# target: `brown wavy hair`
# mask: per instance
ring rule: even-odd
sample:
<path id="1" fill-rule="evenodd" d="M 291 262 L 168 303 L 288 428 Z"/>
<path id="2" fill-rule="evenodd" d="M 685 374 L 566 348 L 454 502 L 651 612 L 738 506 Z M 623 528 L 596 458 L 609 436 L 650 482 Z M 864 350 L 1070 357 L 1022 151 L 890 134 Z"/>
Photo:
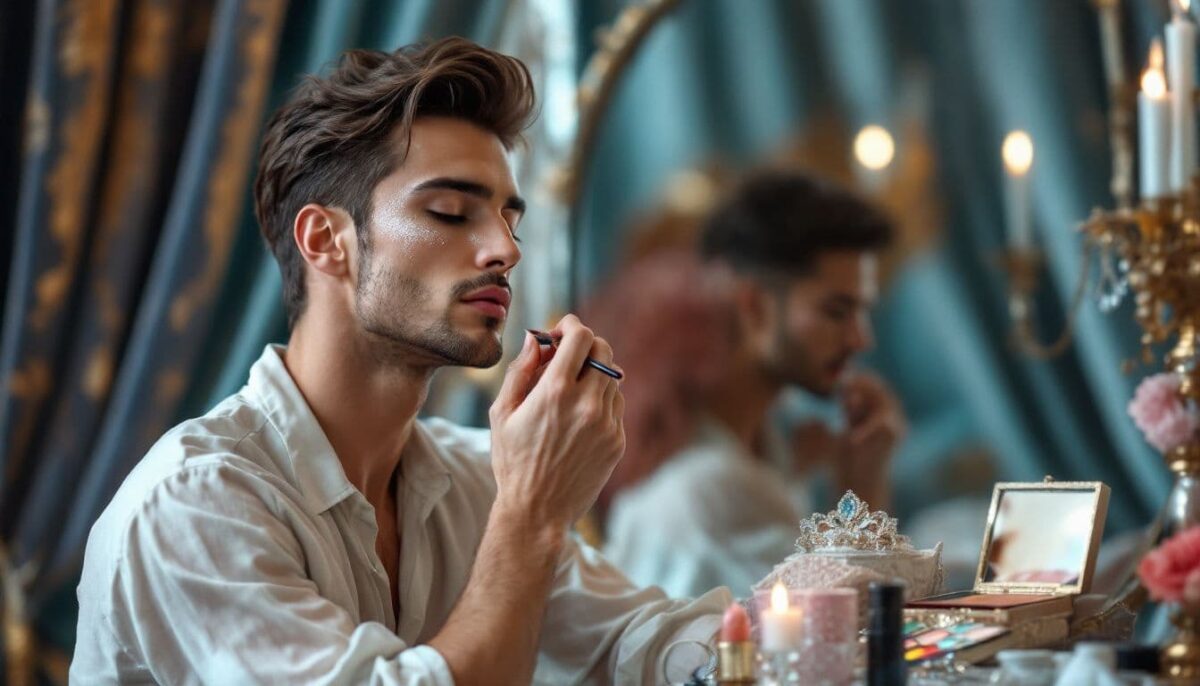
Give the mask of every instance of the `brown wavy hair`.
<path id="1" fill-rule="evenodd" d="M 304 262 L 292 238 L 293 219 L 304 204 L 313 203 L 345 209 L 355 222 L 359 245 L 368 252 L 367 228 L 373 190 L 380 180 L 404 161 L 414 121 L 421 116 L 443 116 L 467 120 L 495 134 L 510 150 L 535 115 L 535 93 L 528 68 L 519 60 L 482 47 L 462 38 L 452 37 L 425 44 L 410 45 L 391 52 L 371 50 L 347 50 L 328 76 L 308 76 L 268 121 L 261 147 L 255 188 L 255 209 L 264 239 L 280 265 L 289 326 L 293 327 L 305 306 Z M 392 140 L 404 141 L 398 151 Z"/>
<path id="2" fill-rule="evenodd" d="M 616 494 L 646 478 L 693 439 L 703 412 L 703 402 L 727 373 L 728 359 L 734 344 L 735 311 L 726 286 L 707 269 L 693 249 L 671 247 L 642 256 L 615 272 L 589 299 L 581 310 L 584 321 L 613 345 L 615 359 L 627 375 L 621 386 L 625 401 L 626 452 L 597 501 L 602 516 Z"/>

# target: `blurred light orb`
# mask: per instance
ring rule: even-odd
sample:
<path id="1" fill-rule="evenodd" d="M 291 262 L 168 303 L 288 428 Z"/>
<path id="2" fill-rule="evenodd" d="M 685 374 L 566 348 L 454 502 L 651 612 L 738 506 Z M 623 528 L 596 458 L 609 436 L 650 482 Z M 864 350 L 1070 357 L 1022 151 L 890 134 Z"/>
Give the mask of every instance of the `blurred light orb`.
<path id="1" fill-rule="evenodd" d="M 1034 154 L 1034 149 L 1031 137 L 1024 131 L 1016 130 L 1009 133 L 1005 138 L 1002 145 L 1002 154 L 1005 166 L 1009 173 L 1015 176 L 1024 176 L 1032 166 Z"/>
<path id="2" fill-rule="evenodd" d="M 892 162 L 895 152 L 895 144 L 892 136 L 883 126 L 873 125 L 867 125 L 860 130 L 854 141 L 854 153 L 857 160 L 862 166 L 870 170 L 876 171 L 884 169 Z"/>

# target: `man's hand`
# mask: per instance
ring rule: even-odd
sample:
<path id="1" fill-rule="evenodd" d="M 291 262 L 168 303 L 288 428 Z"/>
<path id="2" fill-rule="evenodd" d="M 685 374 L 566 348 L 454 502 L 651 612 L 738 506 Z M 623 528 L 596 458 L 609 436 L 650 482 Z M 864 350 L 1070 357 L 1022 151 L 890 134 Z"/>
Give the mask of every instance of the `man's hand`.
<path id="1" fill-rule="evenodd" d="M 890 481 L 888 477 L 888 461 L 908 429 L 898 400 L 879 376 L 865 372 L 856 372 L 847 378 L 842 394 L 843 411 L 846 418 L 846 428 L 842 436 L 842 458 L 834 463 L 835 481 L 841 490 L 852 489 L 875 509 L 890 507 Z"/>
<path id="2" fill-rule="evenodd" d="M 840 433 L 833 432 L 822 421 L 800 423 L 792 435 L 797 468 L 804 471 L 818 464 L 829 464 L 832 468 L 835 486 L 838 494 L 846 490 L 853 490 L 874 508 L 889 507 L 890 487 L 888 476 L 888 461 L 906 432 L 906 424 L 900 404 L 882 379 L 876 375 L 864 372 L 855 372 L 847 378 L 840 395 L 847 427 Z"/>
<path id="3" fill-rule="evenodd" d="M 498 397 L 490 410 L 493 467 L 498 492 L 466 588 L 444 626 L 428 643 L 444 657 L 457 683 L 529 683 L 532 678 L 541 623 L 567 529 L 591 506 L 624 450 L 623 400 L 616 380 L 584 365 L 586 356 L 612 366 L 612 348 L 581 324 L 577 318 L 568 314 L 551 334 L 560 341 L 557 347 L 543 350 L 529 334 L 520 354 L 510 366 Z"/>
<path id="4" fill-rule="evenodd" d="M 542 350 L 529 334 L 520 355 L 511 364 L 499 394 L 490 411 L 493 467 L 498 487 L 496 507 L 526 519 L 529 525 L 562 532 L 589 509 L 624 451 L 625 439 L 622 419 L 624 403 L 618 381 L 584 365 L 588 356 L 611 366 L 613 354 L 608 342 L 594 336 L 574 315 L 566 315 L 551 334 L 560 340 L 556 348 Z"/>

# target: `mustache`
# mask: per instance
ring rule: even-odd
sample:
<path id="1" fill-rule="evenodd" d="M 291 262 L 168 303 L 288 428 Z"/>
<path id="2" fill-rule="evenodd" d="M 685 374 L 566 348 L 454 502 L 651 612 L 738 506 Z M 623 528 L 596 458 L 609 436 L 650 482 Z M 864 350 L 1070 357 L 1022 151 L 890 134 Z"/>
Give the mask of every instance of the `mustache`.
<path id="1" fill-rule="evenodd" d="M 507 278 L 500 274 L 492 273 L 484 274 L 477 278 L 462 282 L 455 285 L 452 291 L 452 297 L 455 299 L 460 299 L 470 293 L 479 289 L 491 286 L 501 287 L 507 290 L 511 293 L 511 287 Z"/>

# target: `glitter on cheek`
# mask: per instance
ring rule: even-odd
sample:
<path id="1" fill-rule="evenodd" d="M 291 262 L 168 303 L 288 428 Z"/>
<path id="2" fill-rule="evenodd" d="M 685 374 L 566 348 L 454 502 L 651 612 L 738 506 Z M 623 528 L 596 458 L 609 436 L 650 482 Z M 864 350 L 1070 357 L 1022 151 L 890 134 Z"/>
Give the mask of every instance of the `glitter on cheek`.
<path id="1" fill-rule="evenodd" d="M 411 253 L 427 247 L 443 248 L 447 246 L 449 229 L 437 226 L 436 221 L 431 217 L 422 217 L 414 216 L 415 210 L 406 207 L 398 197 L 379 204 L 374 208 L 371 221 L 372 229 L 382 237 L 386 238 L 402 251 Z"/>

